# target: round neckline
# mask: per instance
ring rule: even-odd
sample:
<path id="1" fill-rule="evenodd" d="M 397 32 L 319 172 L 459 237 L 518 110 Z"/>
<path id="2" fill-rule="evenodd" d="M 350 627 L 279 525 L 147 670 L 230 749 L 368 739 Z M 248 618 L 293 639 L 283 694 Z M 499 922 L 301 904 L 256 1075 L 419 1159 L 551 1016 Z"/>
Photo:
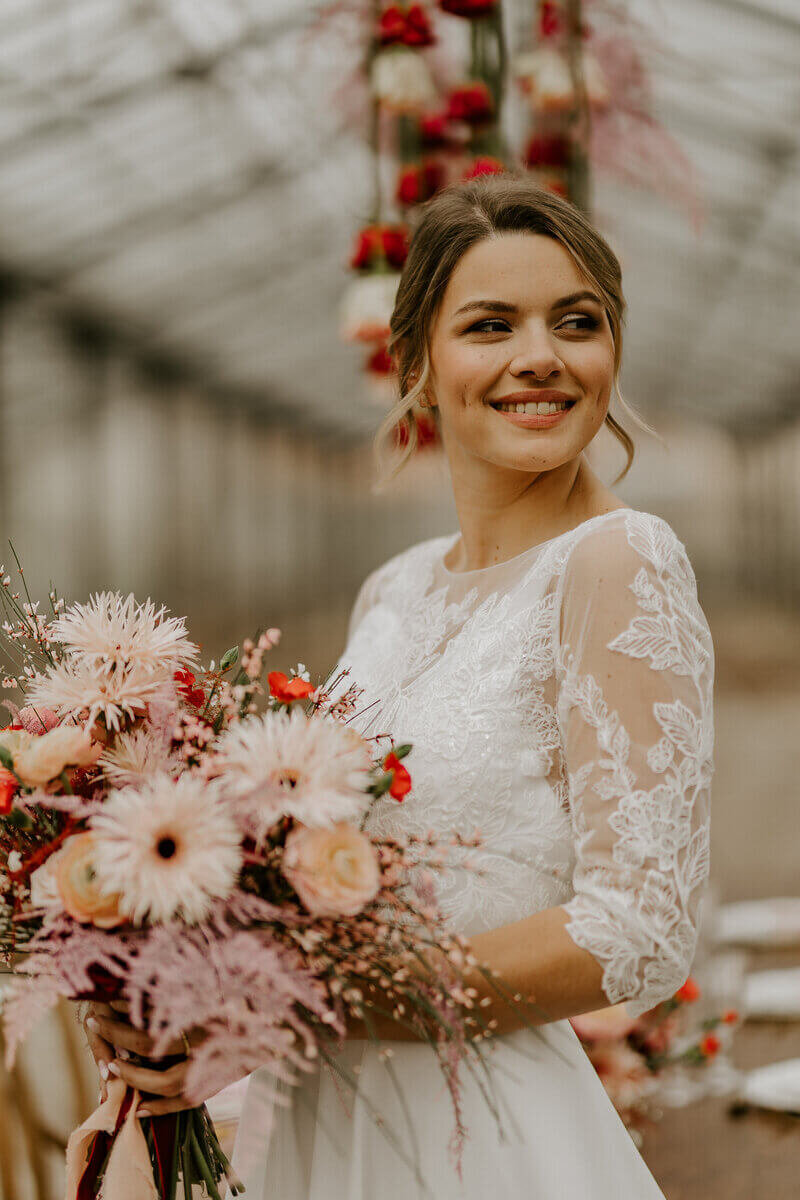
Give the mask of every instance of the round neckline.
<path id="1" fill-rule="evenodd" d="M 522 559 L 536 550 L 540 549 L 585 527 L 601 521 L 618 513 L 635 511 L 628 506 L 622 506 L 586 519 L 574 527 L 561 533 L 527 548 L 511 558 L 480 568 L 474 568 L 463 571 L 454 571 L 446 567 L 444 560 L 446 556 L 456 543 L 461 534 L 460 530 L 450 537 L 443 553 L 439 555 L 438 565 L 441 571 L 447 576 L 454 579 L 459 579 L 483 574 L 511 564 Z"/>

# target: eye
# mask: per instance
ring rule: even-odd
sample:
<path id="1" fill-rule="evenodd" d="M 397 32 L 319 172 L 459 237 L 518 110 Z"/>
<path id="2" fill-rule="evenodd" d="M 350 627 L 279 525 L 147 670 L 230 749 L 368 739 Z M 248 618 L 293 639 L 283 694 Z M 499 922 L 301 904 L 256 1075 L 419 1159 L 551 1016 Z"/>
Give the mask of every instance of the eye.
<path id="1" fill-rule="evenodd" d="M 599 325 L 598 319 L 592 315 L 584 313 L 573 313 L 564 318 L 559 324 L 558 328 L 562 328 L 566 327 L 578 331 L 589 331 L 597 329 Z"/>
<path id="2" fill-rule="evenodd" d="M 499 325 L 508 328 L 507 322 L 495 318 L 493 319 L 485 319 L 476 323 L 469 327 L 468 332 L 477 330 L 482 331 L 495 332 L 495 330 L 486 330 L 484 327 L 492 325 Z"/>

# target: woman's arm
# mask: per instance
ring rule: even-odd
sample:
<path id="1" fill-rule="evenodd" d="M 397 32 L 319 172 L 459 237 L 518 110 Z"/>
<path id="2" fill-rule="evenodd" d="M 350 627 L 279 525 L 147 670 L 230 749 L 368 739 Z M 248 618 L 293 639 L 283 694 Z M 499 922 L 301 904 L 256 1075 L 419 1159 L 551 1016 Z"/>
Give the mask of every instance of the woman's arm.
<path id="1" fill-rule="evenodd" d="M 465 972 L 465 986 L 473 988 L 479 993 L 474 1003 L 482 1021 L 470 1031 L 473 1036 L 482 1032 L 485 1023 L 493 1022 L 492 1034 L 502 1034 L 533 1025 L 543 1024 L 607 1006 L 609 1002 L 601 986 L 603 970 L 592 954 L 576 945 L 564 928 L 569 918 L 561 905 L 534 913 L 520 920 L 474 936 L 469 939 L 474 954 L 479 963 L 499 977 L 498 983 L 502 992 L 522 996 L 523 1003 L 507 1002 L 475 966 Z M 411 1041 L 420 1040 L 413 1030 L 382 1014 L 370 1014 L 370 1025 L 377 1036 L 387 1040 Z M 348 1036 L 356 1039 L 369 1037 L 365 1021 L 348 1021 Z M 378 989 L 373 993 L 365 993 L 365 1001 L 374 1000 L 380 1007 L 386 1008 L 386 993 Z"/>

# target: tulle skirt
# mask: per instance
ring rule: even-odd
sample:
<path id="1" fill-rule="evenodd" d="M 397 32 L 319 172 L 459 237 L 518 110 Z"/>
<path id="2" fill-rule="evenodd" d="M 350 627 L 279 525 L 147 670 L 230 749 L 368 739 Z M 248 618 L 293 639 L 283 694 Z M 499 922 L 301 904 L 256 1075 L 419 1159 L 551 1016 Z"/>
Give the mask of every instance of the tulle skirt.
<path id="1" fill-rule="evenodd" d="M 462 1069 L 462 1120 L 468 1131 L 459 1178 L 449 1146 L 455 1122 L 447 1085 L 431 1049 L 420 1042 L 384 1042 L 394 1053 L 384 1062 L 371 1042 L 350 1039 L 336 1061 L 349 1073 L 359 1066 L 357 1097 L 327 1067 L 307 1077 L 295 1088 L 290 1108 L 271 1102 L 274 1083 L 265 1072 L 257 1072 L 250 1081 L 234 1152 L 234 1165 L 246 1186 L 249 1200 L 476 1200 L 665 1200 L 610 1100 L 567 1019 L 495 1037 L 489 1057 L 489 1093 L 497 1120 L 471 1071 Z M 382 1128 L 375 1124 L 375 1113 L 384 1118 Z"/>

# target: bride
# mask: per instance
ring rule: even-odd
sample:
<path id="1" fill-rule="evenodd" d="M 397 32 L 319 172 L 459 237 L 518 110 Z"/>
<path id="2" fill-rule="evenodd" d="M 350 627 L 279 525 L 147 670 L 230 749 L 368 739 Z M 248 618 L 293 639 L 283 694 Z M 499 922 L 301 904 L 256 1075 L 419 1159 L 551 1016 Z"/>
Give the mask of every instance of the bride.
<path id="1" fill-rule="evenodd" d="M 412 444 L 414 404 L 434 410 L 448 460 L 460 530 L 413 546 L 372 573 L 360 589 L 340 665 L 362 689 L 363 729 L 412 743 L 413 792 L 400 804 L 388 796 L 376 802 L 367 821 L 384 834 L 482 832 L 480 847 L 449 859 L 436 878 L 439 902 L 480 960 L 500 975 L 510 990 L 535 1004 L 539 1018 L 506 1003 L 480 974 L 471 979 L 496 1025 L 488 1049 L 495 1116 L 472 1075 L 463 1081 L 463 1120 L 468 1132 L 460 1178 L 447 1151 L 453 1116 L 438 1065 L 428 1046 L 387 1018 L 375 1022 L 388 1057 L 355 1024 L 338 1061 L 359 1083 L 355 1101 L 328 1069 L 303 1080 L 286 1105 L 272 1103 L 270 1078 L 258 1071 L 249 1084 L 234 1160 L 253 1200 L 395 1200 L 426 1194 L 441 1200 L 655 1200 L 663 1197 L 586 1056 L 567 1018 L 625 1000 L 633 1017 L 673 995 L 689 974 L 709 857 L 709 793 L 713 764 L 713 646 L 684 547 L 664 519 L 626 506 L 591 470 L 584 452 L 605 422 L 633 457 L 632 440 L 608 409 L 620 366 L 624 304 L 618 260 L 603 238 L 571 204 L 511 174 L 450 186 L 425 205 L 400 282 L 391 327 L 402 397 L 383 428 L 384 441 L 399 419 L 407 423 Z M 147 1105 L 181 1107 L 181 1097 Z M 138 1084 L 157 1093 L 158 1077 Z"/>

